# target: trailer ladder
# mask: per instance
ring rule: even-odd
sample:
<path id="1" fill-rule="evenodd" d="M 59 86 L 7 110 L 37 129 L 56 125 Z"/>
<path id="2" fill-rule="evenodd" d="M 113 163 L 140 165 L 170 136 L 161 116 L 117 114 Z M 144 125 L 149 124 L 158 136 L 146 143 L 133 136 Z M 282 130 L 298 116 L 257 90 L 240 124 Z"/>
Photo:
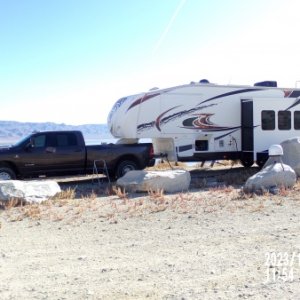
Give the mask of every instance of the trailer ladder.
<path id="1" fill-rule="evenodd" d="M 98 183 L 100 186 L 101 182 L 99 176 L 101 174 L 105 175 L 107 177 L 109 185 L 111 184 L 109 173 L 107 167 L 106 161 L 102 159 L 98 159 L 100 160 L 94 160 L 93 165 L 93 179 L 94 181 L 94 176 L 97 176 Z M 101 166 L 98 164 L 101 163 Z"/>

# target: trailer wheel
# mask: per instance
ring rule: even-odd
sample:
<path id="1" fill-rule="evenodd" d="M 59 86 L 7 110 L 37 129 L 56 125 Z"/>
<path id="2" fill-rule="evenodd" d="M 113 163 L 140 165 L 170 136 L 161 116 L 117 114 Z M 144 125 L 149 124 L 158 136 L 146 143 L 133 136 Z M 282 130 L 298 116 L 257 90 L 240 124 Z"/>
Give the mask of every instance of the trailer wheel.
<path id="1" fill-rule="evenodd" d="M 137 163 L 131 160 L 122 160 L 117 166 L 115 174 L 116 178 L 119 178 L 125 175 L 128 171 L 137 170 L 139 169 Z"/>
<path id="2" fill-rule="evenodd" d="M 260 169 L 262 169 L 266 162 L 267 161 L 256 161 L 256 163 Z"/>
<path id="3" fill-rule="evenodd" d="M 0 180 L 12 180 L 16 179 L 16 175 L 14 171 L 11 168 L 7 167 L 0 167 Z"/>
<path id="4" fill-rule="evenodd" d="M 248 159 L 242 159 L 241 162 L 242 165 L 247 168 L 251 167 L 253 165 L 254 161 L 250 159 L 246 160 Z"/>

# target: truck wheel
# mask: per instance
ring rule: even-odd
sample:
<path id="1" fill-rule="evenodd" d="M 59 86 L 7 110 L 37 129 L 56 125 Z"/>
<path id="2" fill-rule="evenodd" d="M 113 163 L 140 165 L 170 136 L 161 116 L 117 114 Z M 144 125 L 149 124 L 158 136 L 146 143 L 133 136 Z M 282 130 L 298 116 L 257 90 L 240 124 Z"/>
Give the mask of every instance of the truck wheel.
<path id="1" fill-rule="evenodd" d="M 6 167 L 0 167 L 0 180 L 12 180 L 16 179 L 16 175 L 14 171 L 10 168 Z"/>
<path id="2" fill-rule="evenodd" d="M 129 171 L 136 170 L 138 169 L 138 165 L 133 161 L 129 160 L 126 160 L 122 161 L 118 164 L 115 175 L 116 175 L 116 178 L 119 178 L 123 176 Z"/>

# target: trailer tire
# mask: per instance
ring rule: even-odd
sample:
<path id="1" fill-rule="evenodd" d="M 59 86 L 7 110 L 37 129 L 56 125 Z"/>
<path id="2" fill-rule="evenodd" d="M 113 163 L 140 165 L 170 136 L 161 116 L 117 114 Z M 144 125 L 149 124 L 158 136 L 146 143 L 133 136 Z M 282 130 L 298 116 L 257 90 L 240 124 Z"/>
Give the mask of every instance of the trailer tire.
<path id="1" fill-rule="evenodd" d="M 16 175 L 15 173 L 11 168 L 7 167 L 1 167 L 0 165 L 0 180 L 12 180 L 16 179 Z"/>
<path id="2" fill-rule="evenodd" d="M 260 169 L 262 169 L 266 162 L 267 161 L 256 161 L 256 163 Z"/>
<path id="3" fill-rule="evenodd" d="M 249 159 L 250 160 L 244 159 L 240 161 L 242 162 L 241 163 L 244 167 L 249 168 L 253 165 L 254 161 Z"/>
<path id="4" fill-rule="evenodd" d="M 123 160 L 118 163 L 115 174 L 116 178 L 119 178 L 125 175 L 128 171 L 137 170 L 139 169 L 137 163 L 135 161 L 129 160 Z"/>

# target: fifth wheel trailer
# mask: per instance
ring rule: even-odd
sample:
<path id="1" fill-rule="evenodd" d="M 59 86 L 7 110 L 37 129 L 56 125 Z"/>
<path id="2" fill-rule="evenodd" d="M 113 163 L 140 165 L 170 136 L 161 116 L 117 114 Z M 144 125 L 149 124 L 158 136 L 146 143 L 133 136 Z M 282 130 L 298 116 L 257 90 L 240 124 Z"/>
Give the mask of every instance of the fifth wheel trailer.
<path id="1" fill-rule="evenodd" d="M 206 79 L 198 83 L 194 83 L 163 89 L 158 89 L 122 98 L 115 103 L 108 116 L 108 126 L 113 136 L 129 142 L 136 139 L 145 138 L 151 138 L 155 154 L 166 155 L 170 161 L 199 161 L 225 159 L 240 159 L 244 166 L 251 166 L 255 161 L 259 166 L 263 165 L 268 156 L 268 148 L 273 144 L 278 144 L 286 139 L 300 135 L 300 89 L 290 88 L 278 88 L 275 81 L 258 82 L 253 86 L 223 85 L 210 84 Z"/>

